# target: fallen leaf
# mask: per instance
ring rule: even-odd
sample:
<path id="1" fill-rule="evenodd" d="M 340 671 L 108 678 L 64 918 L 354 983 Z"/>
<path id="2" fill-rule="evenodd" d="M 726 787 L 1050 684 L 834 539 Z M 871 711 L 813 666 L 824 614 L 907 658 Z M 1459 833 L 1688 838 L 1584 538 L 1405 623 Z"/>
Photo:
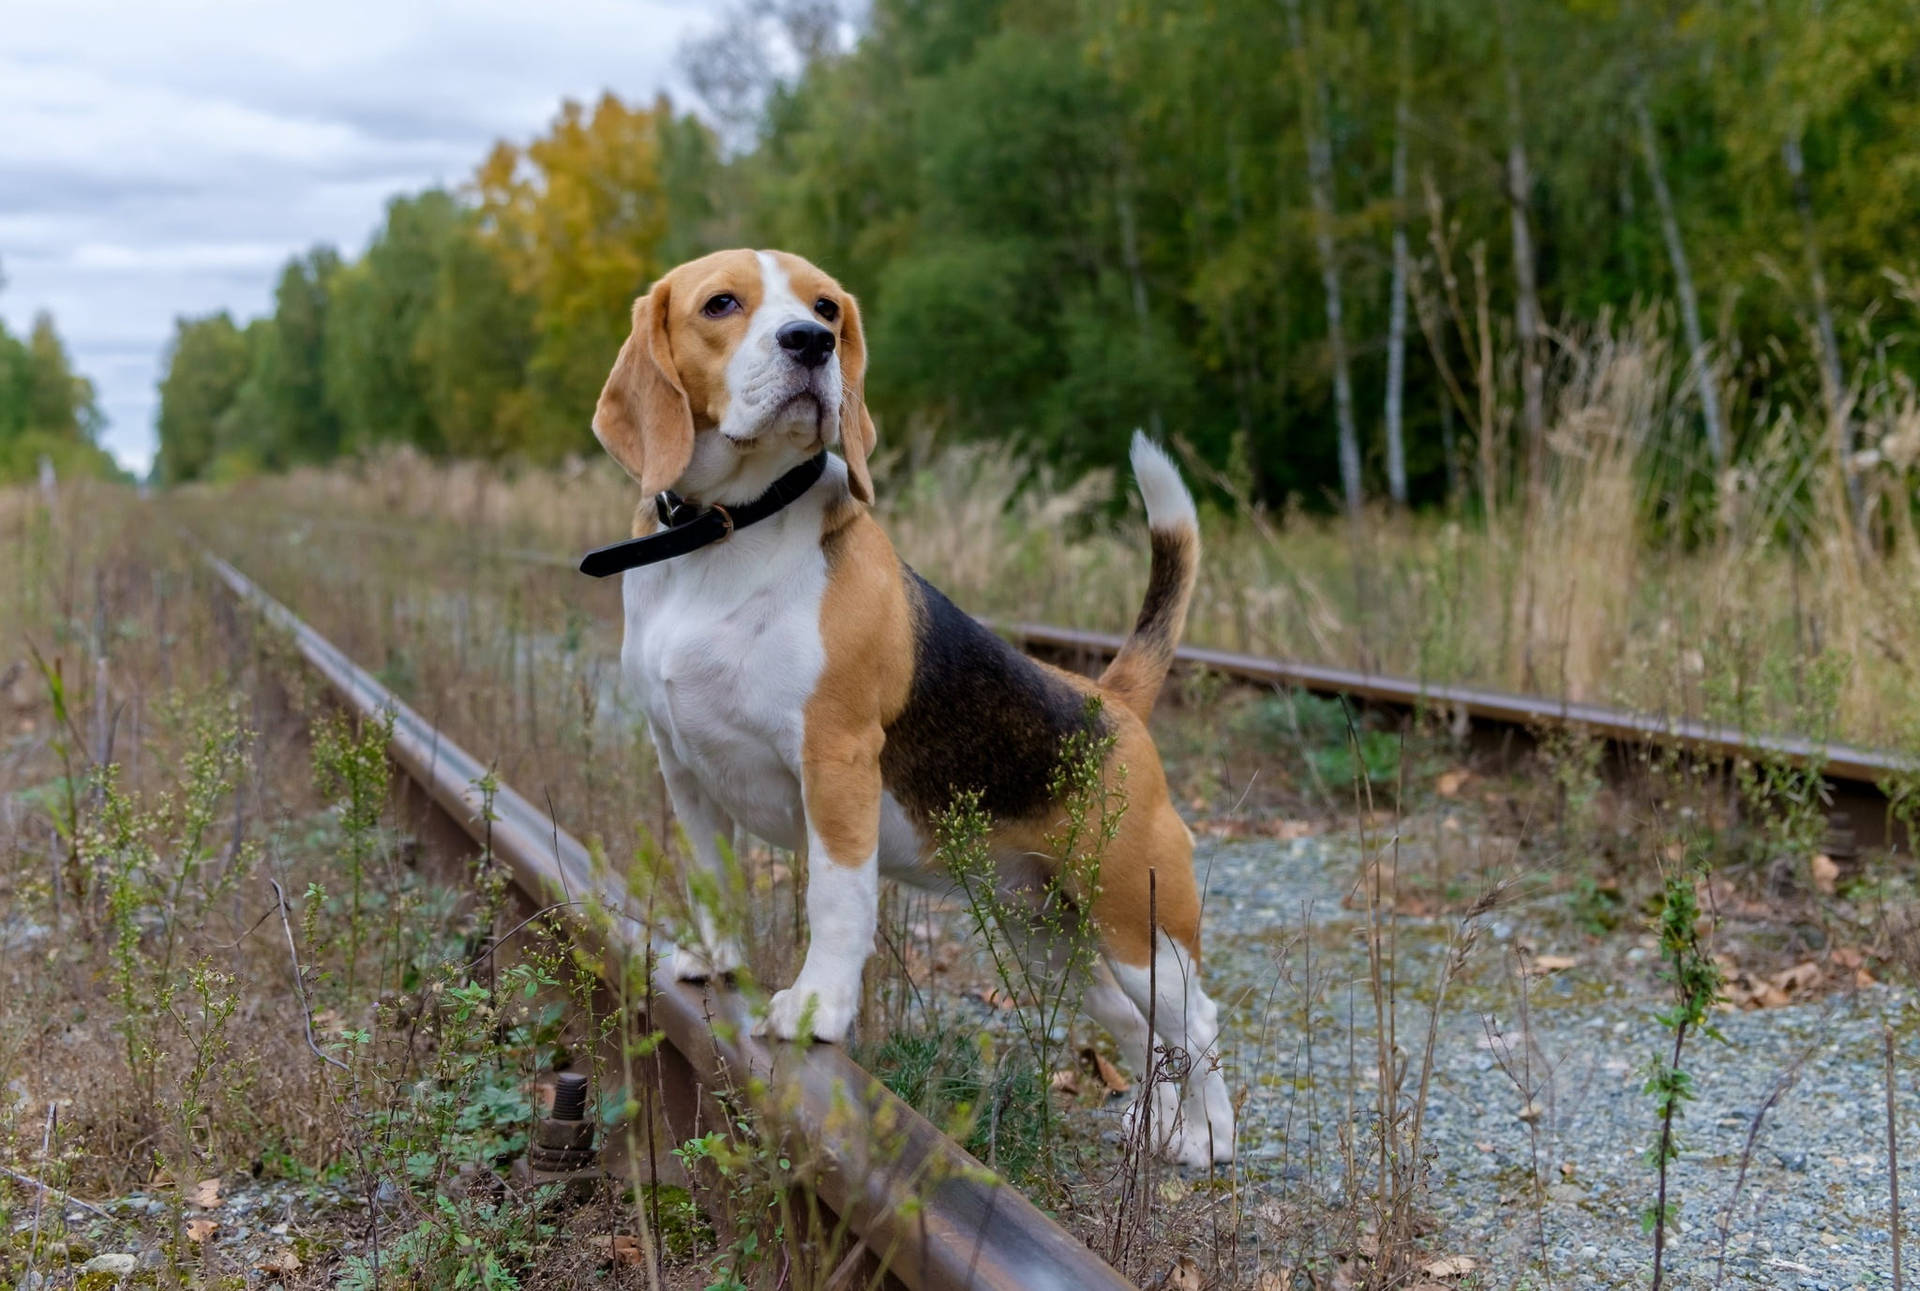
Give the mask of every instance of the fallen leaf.
<path id="1" fill-rule="evenodd" d="M 1071 1068 L 1063 1068 L 1051 1072 L 1050 1087 L 1054 1092 L 1059 1092 L 1076 1097 L 1080 1091 L 1077 1072 Z"/>
<path id="2" fill-rule="evenodd" d="M 1554 972 L 1567 970 L 1576 966 L 1579 962 L 1576 957 L 1561 955 L 1537 955 L 1528 960 L 1528 971 L 1536 975 L 1546 975 Z"/>
<path id="3" fill-rule="evenodd" d="M 1810 867 L 1812 881 L 1816 889 L 1824 894 L 1831 895 L 1835 894 L 1839 868 L 1830 856 L 1820 852 L 1811 858 Z"/>
<path id="4" fill-rule="evenodd" d="M 255 1266 L 256 1271 L 271 1277 L 289 1277 L 301 1269 L 301 1262 L 294 1250 L 286 1249 Z"/>
<path id="5" fill-rule="evenodd" d="M 193 1205 L 203 1209 L 211 1209 L 219 1206 L 221 1183 L 217 1177 L 200 1180 L 188 1193 L 188 1201 Z"/>
<path id="6" fill-rule="evenodd" d="M 597 1235 L 589 1240 L 589 1244 L 599 1250 L 603 1259 L 617 1266 L 638 1267 L 644 1263 L 643 1250 L 636 1238 L 628 1234 Z"/>
<path id="7" fill-rule="evenodd" d="M 1455 797 L 1472 775 L 1471 770 L 1459 768 L 1442 773 L 1438 776 L 1435 783 L 1436 792 L 1443 797 Z"/>
<path id="8" fill-rule="evenodd" d="M 1785 994 L 1803 993 L 1819 985 L 1823 975 L 1820 965 L 1813 961 L 1807 961 L 1774 975 L 1772 984 Z"/>
<path id="9" fill-rule="evenodd" d="M 1163 1282 L 1168 1291 L 1201 1291 L 1202 1281 L 1200 1269 L 1196 1262 L 1189 1257 L 1183 1256 L 1169 1271 Z"/>
<path id="10" fill-rule="evenodd" d="M 198 1244 L 206 1242 L 219 1228 L 219 1222 L 205 1217 L 187 1220 L 185 1227 L 186 1236 L 191 1243 Z"/>
<path id="11" fill-rule="evenodd" d="M 1130 1083 L 1108 1059 L 1089 1045 L 1081 1050 L 1081 1059 L 1091 1067 L 1106 1089 L 1113 1094 L 1126 1093 L 1130 1088 Z"/>
<path id="12" fill-rule="evenodd" d="M 1422 1272 L 1432 1278 L 1445 1278 L 1463 1276 L 1473 1272 L 1477 1267 L 1477 1263 L 1473 1258 L 1463 1255 L 1449 1255 L 1433 1261 L 1423 1266 Z"/>

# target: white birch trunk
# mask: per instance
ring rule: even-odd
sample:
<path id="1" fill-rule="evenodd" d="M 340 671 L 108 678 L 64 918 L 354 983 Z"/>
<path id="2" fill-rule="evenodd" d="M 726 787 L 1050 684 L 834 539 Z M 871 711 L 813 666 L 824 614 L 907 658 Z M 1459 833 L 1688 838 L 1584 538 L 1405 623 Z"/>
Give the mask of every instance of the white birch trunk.
<path id="1" fill-rule="evenodd" d="M 1286 0 L 1289 25 L 1301 87 L 1302 124 L 1306 137 L 1310 194 L 1315 216 L 1315 241 L 1324 293 L 1334 387 L 1339 461 L 1345 507 L 1350 517 L 1358 517 L 1363 504 L 1360 461 L 1349 364 L 1344 335 L 1341 284 L 1335 246 L 1330 144 L 1325 131 L 1326 85 L 1324 78 L 1311 74 L 1301 25 L 1299 0 Z"/>
<path id="2" fill-rule="evenodd" d="M 1696 291 L 1665 176 L 1649 109 L 1643 94 L 1637 95 L 1635 104 L 1641 144 L 1662 227 L 1663 236 L 1675 280 L 1685 338 L 1689 348 L 1691 369 L 1701 406 L 1707 440 L 1717 476 L 1728 465 L 1728 445 L 1711 358 L 1702 335 Z"/>
<path id="3" fill-rule="evenodd" d="M 1519 82 L 1510 39 L 1503 39 L 1501 60 L 1506 93 L 1509 135 L 1506 169 L 1516 293 L 1516 335 L 1520 348 L 1523 414 L 1529 501 L 1535 500 L 1545 479 L 1544 377 L 1540 347 L 1541 316 L 1529 219 L 1531 176 L 1525 146 Z M 1503 1 L 1498 10 L 1503 27 L 1509 36 L 1515 27 L 1511 6 Z"/>
<path id="4" fill-rule="evenodd" d="M 1803 233 L 1804 250 L 1813 297 L 1822 389 L 1838 468 L 1843 474 L 1857 531 L 1863 521 L 1864 500 L 1851 461 L 1854 445 L 1852 420 L 1845 405 L 1845 383 L 1804 166 L 1800 137 L 1797 129 L 1783 141 L 1783 158 L 1792 183 L 1793 194 Z"/>
<path id="5" fill-rule="evenodd" d="M 1410 23 L 1403 4 L 1400 44 L 1400 76 L 1391 177 L 1394 213 L 1384 421 L 1389 492 L 1393 503 L 1404 507 L 1408 497 L 1403 436 L 1403 413 L 1407 295 L 1409 256 L 1406 231 L 1407 143 L 1411 71 L 1410 48 Z"/>

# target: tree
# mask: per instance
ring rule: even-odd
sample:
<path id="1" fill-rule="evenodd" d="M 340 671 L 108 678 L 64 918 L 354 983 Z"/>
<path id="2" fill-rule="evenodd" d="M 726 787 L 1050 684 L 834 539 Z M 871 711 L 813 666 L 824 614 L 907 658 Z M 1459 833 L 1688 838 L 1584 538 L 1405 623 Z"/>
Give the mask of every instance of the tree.
<path id="1" fill-rule="evenodd" d="M 455 455 L 497 459 L 522 451 L 530 439 L 527 373 L 535 343 L 532 301 L 513 287 L 506 266 L 469 219 L 463 219 L 442 251 L 431 312 L 423 319 L 415 352 L 426 378 L 425 398 L 440 444 Z M 581 415 L 581 425 L 586 425 L 590 411 Z"/>
<path id="2" fill-rule="evenodd" d="M 243 335 L 225 311 L 195 319 L 176 318 L 174 335 L 163 359 L 164 373 L 159 386 L 158 439 L 155 474 L 162 483 L 179 483 L 207 476 L 221 448 L 218 427 L 249 371 L 249 354 Z"/>
<path id="3" fill-rule="evenodd" d="M 339 257 L 331 247 L 316 246 L 303 257 L 292 259 L 285 265 L 276 288 L 271 345 L 259 355 L 249 379 L 258 382 L 262 408 L 269 421 L 270 433 L 262 442 L 264 464 L 274 467 L 329 460 L 342 448 L 341 424 L 327 393 L 325 369 L 325 334 L 333 280 L 341 267 Z"/>
<path id="4" fill-rule="evenodd" d="M 104 422 L 91 380 L 76 371 L 49 312 L 37 312 L 26 342 L 19 341 L 0 323 L 0 483 L 32 478 L 44 456 L 61 472 L 111 476 L 119 470 L 95 442 Z"/>
<path id="5" fill-rule="evenodd" d="M 323 337 L 325 387 L 333 412 L 338 417 L 343 447 L 358 449 L 383 441 L 403 441 L 434 453 L 446 447 L 430 403 L 431 373 L 425 361 L 421 337 L 436 306 L 443 262 L 466 217 L 450 194 L 435 188 L 411 197 L 395 198 L 388 206 L 386 223 L 359 261 L 342 267 L 331 280 Z"/>
<path id="6" fill-rule="evenodd" d="M 1358 516 L 1364 501 L 1350 366 L 1347 353 L 1340 265 L 1334 238 L 1334 203 L 1327 86 L 1323 75 L 1317 74 L 1302 29 L 1301 0 L 1287 0 L 1287 12 L 1299 91 L 1307 159 L 1308 183 L 1314 214 L 1314 239 L 1319 257 L 1338 432 L 1340 475 L 1345 506 L 1350 516 Z"/>
<path id="7" fill-rule="evenodd" d="M 667 108 L 630 107 L 608 93 L 589 112 L 568 100 L 547 134 L 523 148 L 498 143 L 475 177 L 480 228 L 506 268 L 511 288 L 533 302 L 534 347 L 527 370 L 529 399 L 523 448 L 535 456 L 550 457 L 591 447 L 586 428 L 594 401 L 630 324 L 630 305 L 667 267 L 660 253 L 668 231 L 667 207 L 660 172 L 660 118 Z"/>

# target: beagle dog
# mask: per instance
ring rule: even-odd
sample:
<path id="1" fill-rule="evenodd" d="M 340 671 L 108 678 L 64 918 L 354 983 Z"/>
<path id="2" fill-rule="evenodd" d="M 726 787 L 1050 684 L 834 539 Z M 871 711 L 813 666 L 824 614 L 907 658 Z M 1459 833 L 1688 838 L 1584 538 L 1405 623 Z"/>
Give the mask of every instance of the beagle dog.
<path id="1" fill-rule="evenodd" d="M 936 867 L 935 823 L 961 792 L 973 792 L 991 821 L 990 853 L 1004 892 L 1043 891 L 1063 810 L 1049 797 L 1066 742 L 1081 731 L 1106 749 L 1106 780 L 1124 791 L 1126 805 L 1100 863 L 1089 915 L 1100 946 L 1083 994 L 1085 1010 L 1112 1033 L 1133 1070 L 1146 1070 L 1152 1037 L 1188 1058 L 1184 1079 L 1151 1090 L 1154 1146 L 1183 1165 L 1231 1160 L 1234 1117 L 1216 1053 L 1217 1007 L 1200 986 L 1200 904 L 1192 866 L 1192 836 L 1175 811 L 1147 722 L 1183 627 L 1200 551 L 1193 502 L 1174 464 L 1138 433 L 1130 455 L 1150 523 L 1151 571 L 1135 631 L 1098 681 L 1032 661 L 986 629 L 902 563 L 870 511 L 875 430 L 862 397 L 866 352 L 856 300 L 815 265 L 788 253 L 731 249 L 674 268 L 633 305 L 632 326 L 598 401 L 592 429 L 646 496 L 672 497 L 677 510 L 636 515 L 636 538 L 685 513 L 720 513 L 724 540 L 624 573 L 623 670 L 645 713 L 675 811 L 689 842 L 698 944 L 678 947 L 665 967 L 676 979 L 700 979 L 739 968 L 743 951 L 700 895 L 728 892 L 723 853 L 735 825 L 806 858 L 809 943 L 794 984 L 772 996 L 760 1033 L 840 1043 L 856 1017 L 863 967 L 874 947 L 880 877 L 952 891 Z M 1034 952 L 1061 961 L 1057 935 Z M 798 477 L 798 497 L 765 500 Z M 736 528 L 734 514 L 752 508 L 757 522 Z"/>

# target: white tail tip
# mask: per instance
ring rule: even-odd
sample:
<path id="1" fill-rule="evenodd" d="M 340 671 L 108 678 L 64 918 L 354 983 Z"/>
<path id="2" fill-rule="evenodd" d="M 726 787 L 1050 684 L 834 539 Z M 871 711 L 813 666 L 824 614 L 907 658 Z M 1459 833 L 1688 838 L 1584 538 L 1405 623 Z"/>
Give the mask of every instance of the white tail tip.
<path id="1" fill-rule="evenodd" d="M 1132 440 L 1130 456 L 1136 480 L 1144 502 L 1150 528 L 1157 530 L 1172 530 L 1184 527 L 1197 527 L 1196 511 L 1192 497 L 1170 457 L 1140 430 L 1136 430 Z"/>

